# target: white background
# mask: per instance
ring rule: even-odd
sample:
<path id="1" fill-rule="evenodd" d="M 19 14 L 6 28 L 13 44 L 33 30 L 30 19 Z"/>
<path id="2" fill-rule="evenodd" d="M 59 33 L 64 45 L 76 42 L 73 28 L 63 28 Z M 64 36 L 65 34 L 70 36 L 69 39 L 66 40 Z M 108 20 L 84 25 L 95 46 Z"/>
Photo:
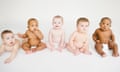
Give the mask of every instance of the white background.
<path id="1" fill-rule="evenodd" d="M 3 62 L 5 58 L 9 56 L 9 52 L 4 54 L 0 57 L 0 72 L 119 72 L 120 70 L 120 57 L 115 58 L 110 55 L 109 54 L 106 58 L 102 58 L 95 52 L 94 47 L 94 42 L 93 42 L 91 37 L 95 29 L 99 27 L 99 23 L 101 18 L 106 16 L 110 17 L 112 21 L 112 25 L 111 29 L 112 29 L 116 37 L 116 41 L 119 47 L 120 45 L 120 33 L 119 28 L 120 20 L 119 22 L 120 16 L 120 1 L 118 0 L 42 0 L 0 0 L 0 32 L 5 29 L 9 29 L 13 31 L 15 33 L 23 33 L 26 31 L 27 27 L 27 21 L 28 19 L 33 17 L 38 19 L 39 23 L 39 27 L 41 31 L 42 31 L 44 35 L 44 40 L 42 41 L 46 42 L 48 39 L 48 34 L 49 30 L 52 26 L 52 24 L 51 24 L 53 16 L 57 15 L 61 15 L 64 19 L 64 23 L 63 28 L 65 30 L 66 36 L 66 43 L 68 40 L 70 35 L 76 28 L 76 20 L 80 17 L 86 17 L 89 19 L 90 23 L 89 31 L 90 39 L 90 50 L 91 50 L 93 54 L 91 56 L 82 54 L 78 56 L 75 56 L 70 53 L 66 50 L 65 50 L 61 53 L 54 51 L 56 52 L 51 52 L 47 49 L 37 53 L 29 55 L 25 55 L 24 51 L 21 48 L 20 50 L 17 57 L 16 58 L 12 63 L 8 64 L 4 64 Z M 1 40 L 0 38 L 0 42 L 1 44 Z"/>

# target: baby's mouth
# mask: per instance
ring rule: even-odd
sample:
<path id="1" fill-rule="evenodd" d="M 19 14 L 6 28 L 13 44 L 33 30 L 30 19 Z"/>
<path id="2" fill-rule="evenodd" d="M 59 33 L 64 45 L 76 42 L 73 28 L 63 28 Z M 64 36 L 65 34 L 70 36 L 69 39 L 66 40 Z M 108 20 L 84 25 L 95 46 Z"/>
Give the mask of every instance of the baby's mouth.
<path id="1" fill-rule="evenodd" d="M 55 26 L 58 27 L 60 26 Z"/>
<path id="2" fill-rule="evenodd" d="M 10 42 L 10 45 L 14 45 L 14 42 Z"/>

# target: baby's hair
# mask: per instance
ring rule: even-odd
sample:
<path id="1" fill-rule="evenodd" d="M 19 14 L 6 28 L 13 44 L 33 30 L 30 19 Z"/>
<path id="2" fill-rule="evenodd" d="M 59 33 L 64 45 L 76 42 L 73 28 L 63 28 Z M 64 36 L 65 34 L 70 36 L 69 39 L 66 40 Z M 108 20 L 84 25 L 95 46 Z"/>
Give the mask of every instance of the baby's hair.
<path id="1" fill-rule="evenodd" d="M 59 15 L 57 15 L 53 17 L 53 21 L 55 18 L 60 18 L 62 21 L 63 23 L 63 17 Z"/>
<path id="2" fill-rule="evenodd" d="M 77 23 L 77 27 L 79 23 L 80 22 L 89 22 L 89 20 L 87 18 L 83 17 L 79 18 L 78 17 Z"/>
<path id="3" fill-rule="evenodd" d="M 28 21 L 28 27 L 31 21 L 33 21 L 37 22 L 38 25 L 38 23 L 37 19 L 33 18 L 30 18 Z"/>
<path id="4" fill-rule="evenodd" d="M 9 33 L 14 33 L 10 30 L 4 30 L 3 32 L 2 30 L 1 37 L 3 40 L 3 35 Z"/>
<path id="5" fill-rule="evenodd" d="M 110 21 L 110 25 L 112 23 L 111 19 L 108 17 L 103 17 L 100 22 L 100 24 L 106 19 Z"/>

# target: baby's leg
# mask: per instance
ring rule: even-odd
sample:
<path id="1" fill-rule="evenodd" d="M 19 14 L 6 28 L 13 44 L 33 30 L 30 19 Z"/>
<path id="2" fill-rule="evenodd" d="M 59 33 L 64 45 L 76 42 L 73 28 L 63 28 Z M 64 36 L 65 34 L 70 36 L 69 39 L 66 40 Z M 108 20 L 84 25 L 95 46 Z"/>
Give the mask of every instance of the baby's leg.
<path id="1" fill-rule="evenodd" d="M 82 52 L 88 55 L 89 55 L 93 54 L 89 51 L 89 49 L 88 45 L 86 45 L 79 50 L 82 50 Z"/>
<path id="2" fill-rule="evenodd" d="M 25 54 L 29 54 L 32 53 L 30 49 L 30 44 L 28 42 L 24 42 L 22 45 L 23 50 L 27 53 Z"/>
<path id="3" fill-rule="evenodd" d="M 106 55 L 104 51 L 102 50 L 103 46 L 102 44 L 98 43 L 96 45 L 95 43 L 95 48 L 98 54 L 99 54 L 103 57 L 107 56 Z"/>
<path id="4" fill-rule="evenodd" d="M 65 42 L 64 44 L 60 45 L 59 46 L 57 49 L 58 51 L 62 52 L 62 51 L 66 46 Z"/>
<path id="5" fill-rule="evenodd" d="M 108 45 L 110 49 L 111 49 L 113 50 L 113 54 L 111 54 L 115 57 L 119 56 L 118 49 L 118 48 L 117 44 L 111 41 L 109 41 Z"/>
<path id="6" fill-rule="evenodd" d="M 67 50 L 74 54 L 75 54 L 76 50 L 77 49 L 73 49 L 68 42 L 66 45 Z"/>
<path id="7" fill-rule="evenodd" d="M 40 51 L 46 48 L 46 44 L 42 42 L 38 44 L 37 48 L 33 48 L 32 51 L 33 52 Z"/>
<path id="8" fill-rule="evenodd" d="M 45 44 L 48 46 L 46 47 L 52 51 L 55 50 L 53 45 L 52 45 L 49 43 Z"/>

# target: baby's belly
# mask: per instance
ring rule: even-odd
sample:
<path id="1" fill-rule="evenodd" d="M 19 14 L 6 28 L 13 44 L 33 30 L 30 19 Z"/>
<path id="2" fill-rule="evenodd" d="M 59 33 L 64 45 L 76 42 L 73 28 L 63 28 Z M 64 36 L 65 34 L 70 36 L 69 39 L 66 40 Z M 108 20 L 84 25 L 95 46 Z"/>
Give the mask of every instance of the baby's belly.
<path id="1" fill-rule="evenodd" d="M 29 41 L 28 41 L 30 45 L 35 46 L 39 44 L 40 42 L 40 40 L 38 39 L 29 39 Z"/>
<path id="2" fill-rule="evenodd" d="M 60 41 L 60 39 L 54 39 L 53 42 L 55 43 L 59 43 Z"/>
<path id="3" fill-rule="evenodd" d="M 74 45 L 78 48 L 81 48 L 83 46 L 83 42 L 80 42 L 74 41 Z"/>
<path id="4" fill-rule="evenodd" d="M 100 40 L 100 42 L 104 44 L 108 44 L 109 40 Z"/>

